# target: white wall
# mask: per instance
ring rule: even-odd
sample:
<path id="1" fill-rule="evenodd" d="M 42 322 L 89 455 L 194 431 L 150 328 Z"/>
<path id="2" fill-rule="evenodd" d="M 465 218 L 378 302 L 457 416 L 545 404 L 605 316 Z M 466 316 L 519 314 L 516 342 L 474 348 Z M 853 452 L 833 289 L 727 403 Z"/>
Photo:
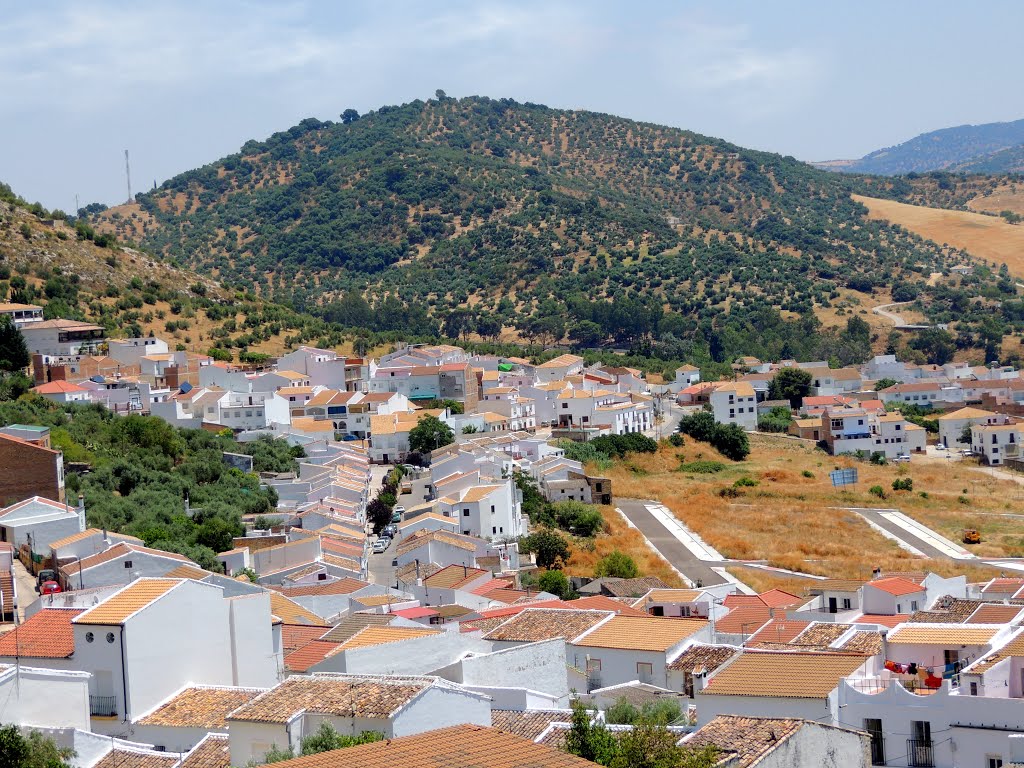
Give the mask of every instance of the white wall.
<path id="1" fill-rule="evenodd" d="M 70 728 L 88 729 L 90 721 L 88 692 L 89 676 L 83 673 L 20 666 L 20 670 L 10 669 L 0 677 L 0 723 L 14 723 L 18 725 L 51 728 Z"/>
<path id="2" fill-rule="evenodd" d="M 455 632 L 442 632 L 441 634 L 426 636 L 378 646 L 351 649 L 335 654 L 313 668 L 317 672 L 345 672 L 351 674 L 421 675 L 452 663 L 466 652 L 488 653 L 491 649 L 490 643 Z"/>
<path id="3" fill-rule="evenodd" d="M 567 699 L 569 691 L 566 669 L 565 643 L 561 638 L 525 644 L 483 655 L 466 658 L 432 673 L 457 683 L 475 686 L 488 686 L 531 689 L 559 699 Z"/>
<path id="4" fill-rule="evenodd" d="M 418 734 L 428 731 L 461 724 L 491 725 L 490 703 L 486 696 L 440 687 L 430 687 L 398 713 L 393 722 L 392 730 L 395 737 Z"/>
<path id="5" fill-rule="evenodd" d="M 792 768 L 796 766 L 814 766 L 818 768 L 863 768 L 870 765 L 870 740 L 868 736 L 844 730 L 827 728 L 814 723 L 807 723 L 758 763 L 758 768 Z"/>
<path id="6" fill-rule="evenodd" d="M 831 704 L 831 699 L 811 699 L 759 696 L 706 695 L 696 691 L 697 726 L 702 726 L 719 715 L 735 715 L 755 717 L 794 717 L 831 723 L 835 709 Z"/>
<path id="7" fill-rule="evenodd" d="M 236 597 L 225 600 L 229 608 L 232 667 L 232 685 L 246 687 L 270 687 L 280 681 L 280 672 L 283 668 L 283 657 L 275 653 L 271 619 L 270 596 L 265 592 L 256 594 Z"/>
<path id="8" fill-rule="evenodd" d="M 131 552 L 125 555 L 86 569 L 80 576 L 73 564 L 69 569 L 68 581 L 72 588 L 90 588 L 109 585 L 118 585 L 125 586 L 137 577 L 161 577 L 171 570 L 183 564 L 182 561 L 139 552 Z M 131 562 L 131 568 L 125 567 L 126 562 Z"/>

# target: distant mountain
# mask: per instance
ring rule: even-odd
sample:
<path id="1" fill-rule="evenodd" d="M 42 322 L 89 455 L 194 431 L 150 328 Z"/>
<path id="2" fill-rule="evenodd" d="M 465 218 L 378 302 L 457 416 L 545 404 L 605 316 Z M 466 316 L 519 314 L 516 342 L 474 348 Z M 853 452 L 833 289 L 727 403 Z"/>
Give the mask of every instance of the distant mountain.
<path id="1" fill-rule="evenodd" d="M 991 173 L 1006 173 L 1024 170 L 1024 119 L 1011 122 L 958 126 L 926 133 L 895 146 L 877 150 L 858 160 L 848 161 L 832 161 L 816 164 L 820 168 L 848 172 L 887 175 L 900 175 L 914 172 L 921 173 L 938 170 L 949 170 Z"/>

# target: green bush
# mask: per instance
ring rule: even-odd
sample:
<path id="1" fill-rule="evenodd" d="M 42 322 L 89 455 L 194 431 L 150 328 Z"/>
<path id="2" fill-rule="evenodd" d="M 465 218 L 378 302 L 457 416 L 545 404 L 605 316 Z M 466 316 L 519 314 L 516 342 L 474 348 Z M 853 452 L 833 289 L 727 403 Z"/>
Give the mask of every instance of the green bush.
<path id="1" fill-rule="evenodd" d="M 910 478 L 898 478 L 892 482 L 892 489 L 895 491 L 913 491 L 913 480 Z"/>
<path id="2" fill-rule="evenodd" d="M 759 485 L 759 481 L 756 480 L 748 476 L 745 476 L 740 478 L 734 482 L 734 487 L 740 488 L 741 487 L 755 487 Z"/>
<path id="3" fill-rule="evenodd" d="M 679 433 L 674 433 L 669 436 L 668 440 L 671 445 L 675 447 L 684 447 L 685 441 L 683 435 Z"/>
<path id="4" fill-rule="evenodd" d="M 806 469 L 802 471 L 801 475 L 806 478 L 813 479 L 815 476 L 813 472 Z"/>
<path id="5" fill-rule="evenodd" d="M 628 555 L 616 550 L 603 557 L 597 564 L 594 573 L 595 577 L 637 578 L 641 573 L 635 561 Z"/>
<path id="6" fill-rule="evenodd" d="M 677 471 L 686 473 L 701 474 L 712 474 L 720 472 L 724 470 L 726 465 L 718 461 L 706 460 L 697 460 L 681 464 Z"/>
<path id="7" fill-rule="evenodd" d="M 884 489 L 880 485 L 876 485 L 869 488 L 869 493 L 881 499 L 885 499 L 886 495 Z"/>

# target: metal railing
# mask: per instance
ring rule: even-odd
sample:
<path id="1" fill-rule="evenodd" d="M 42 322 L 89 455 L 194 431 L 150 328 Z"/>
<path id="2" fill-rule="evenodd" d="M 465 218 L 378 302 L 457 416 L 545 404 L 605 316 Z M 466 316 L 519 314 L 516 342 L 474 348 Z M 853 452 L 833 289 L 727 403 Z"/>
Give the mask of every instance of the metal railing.
<path id="1" fill-rule="evenodd" d="M 913 768 L 933 768 L 935 764 L 933 742 L 930 740 L 924 740 L 908 739 L 907 744 L 907 765 Z"/>
<path id="2" fill-rule="evenodd" d="M 113 696 L 99 696 L 90 694 L 89 698 L 90 708 L 90 715 L 95 716 L 117 716 L 116 705 L 116 698 Z"/>

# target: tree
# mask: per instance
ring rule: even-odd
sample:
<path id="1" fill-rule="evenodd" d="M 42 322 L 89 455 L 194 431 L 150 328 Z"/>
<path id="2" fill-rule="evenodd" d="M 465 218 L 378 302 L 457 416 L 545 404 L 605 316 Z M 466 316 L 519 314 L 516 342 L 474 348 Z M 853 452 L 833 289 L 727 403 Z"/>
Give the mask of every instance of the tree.
<path id="1" fill-rule="evenodd" d="M 690 748 L 677 745 L 678 735 L 669 730 L 665 725 L 649 721 L 641 717 L 630 730 L 620 733 L 617 742 L 617 753 L 608 764 L 609 768 L 711 768 L 718 762 L 718 749 L 711 745 L 701 748 Z"/>
<path id="2" fill-rule="evenodd" d="M 701 442 L 710 442 L 715 432 L 717 425 L 713 415 L 709 412 L 703 410 L 690 415 L 684 416 L 680 419 L 678 431 L 683 434 L 687 435 Z"/>
<path id="3" fill-rule="evenodd" d="M 875 392 L 881 391 L 884 389 L 897 385 L 899 382 L 891 378 L 883 378 L 876 381 L 874 388 Z"/>
<path id="4" fill-rule="evenodd" d="M 747 458 L 750 452 L 750 448 L 748 434 L 737 424 L 718 424 L 711 444 L 724 456 L 734 461 L 741 461 Z"/>
<path id="5" fill-rule="evenodd" d="M 342 112 L 340 116 L 343 124 L 348 125 L 358 120 L 360 116 L 357 110 L 351 108 L 347 108 Z"/>
<path id="6" fill-rule="evenodd" d="M 928 362 L 937 365 L 943 365 L 952 359 L 956 348 L 953 337 L 949 332 L 935 327 L 921 330 L 914 339 L 910 342 L 910 346 L 924 354 Z"/>
<path id="7" fill-rule="evenodd" d="M 588 320 L 584 320 L 573 324 L 569 329 L 569 337 L 578 347 L 593 347 L 598 345 L 604 340 L 605 334 L 602 329 L 597 323 Z"/>
<path id="8" fill-rule="evenodd" d="M 411 429 L 409 435 L 410 450 L 422 453 L 427 453 L 450 444 L 454 442 L 454 434 L 451 428 L 435 416 L 427 415 L 420 419 L 416 426 Z"/>
<path id="9" fill-rule="evenodd" d="M 599 560 L 595 567 L 594 576 L 599 577 L 628 578 L 637 578 L 640 574 L 639 568 L 632 558 L 619 550 L 615 550 Z"/>
<path id="10" fill-rule="evenodd" d="M 566 732 L 564 749 L 569 753 L 604 766 L 610 765 L 618 751 L 617 741 L 614 734 L 607 729 L 602 722 L 596 721 L 591 712 L 577 699 L 573 699 L 571 703 L 572 713 L 570 729 Z"/>
<path id="11" fill-rule="evenodd" d="M 11 766 L 11 768 L 69 768 L 69 762 L 76 754 L 74 750 L 58 746 L 54 740 L 37 731 L 30 732 L 27 736 L 23 736 L 16 725 L 8 725 L 0 728 L 0 766 Z"/>
<path id="12" fill-rule="evenodd" d="M 811 372 L 795 367 L 786 367 L 779 370 L 771 383 L 769 391 L 769 398 L 773 400 L 788 400 L 793 408 L 798 408 L 801 404 L 802 399 L 808 395 L 812 379 Z"/>
<path id="13" fill-rule="evenodd" d="M 581 537 L 592 537 L 603 528 L 604 520 L 599 510 L 593 505 L 578 501 L 564 501 L 551 504 L 550 510 L 553 515 L 557 525 L 561 528 Z"/>
<path id="14" fill-rule="evenodd" d="M 578 595 L 571 585 L 568 579 L 561 570 L 546 570 L 538 579 L 537 586 L 540 590 L 554 595 L 563 600 L 571 600 L 577 598 Z"/>
<path id="15" fill-rule="evenodd" d="M 31 357 L 23 336 L 21 332 L 10 318 L 3 315 L 0 319 L 0 371 L 11 372 L 19 371 L 27 367 L 31 362 Z"/>
<path id="16" fill-rule="evenodd" d="M 972 442 L 972 438 L 971 425 L 969 424 L 964 426 L 958 438 L 958 442 L 962 444 L 966 444 L 970 445 Z"/>
<path id="17" fill-rule="evenodd" d="M 522 551 L 535 554 L 535 558 L 538 566 L 549 570 L 554 569 L 560 569 L 570 556 L 571 552 L 568 541 L 562 535 L 555 531 L 547 529 L 541 529 L 521 540 Z"/>

